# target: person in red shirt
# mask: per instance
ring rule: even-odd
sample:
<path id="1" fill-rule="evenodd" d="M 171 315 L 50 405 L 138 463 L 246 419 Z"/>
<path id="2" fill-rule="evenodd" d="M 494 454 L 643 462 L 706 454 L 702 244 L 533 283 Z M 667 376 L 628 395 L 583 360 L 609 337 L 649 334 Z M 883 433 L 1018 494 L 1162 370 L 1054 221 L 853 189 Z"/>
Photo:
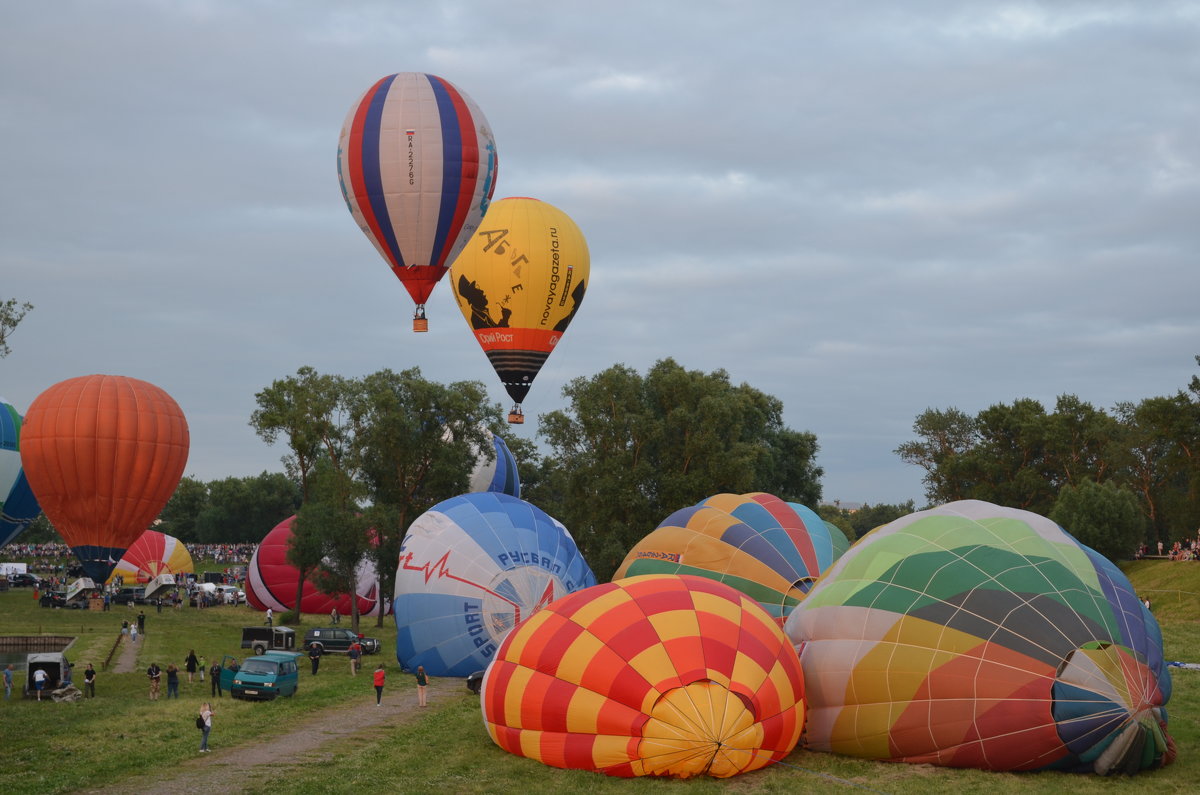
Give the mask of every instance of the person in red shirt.
<path id="1" fill-rule="evenodd" d="M 374 673 L 374 685 L 377 701 L 375 706 L 381 706 L 381 699 L 385 681 L 385 667 L 381 661 Z"/>

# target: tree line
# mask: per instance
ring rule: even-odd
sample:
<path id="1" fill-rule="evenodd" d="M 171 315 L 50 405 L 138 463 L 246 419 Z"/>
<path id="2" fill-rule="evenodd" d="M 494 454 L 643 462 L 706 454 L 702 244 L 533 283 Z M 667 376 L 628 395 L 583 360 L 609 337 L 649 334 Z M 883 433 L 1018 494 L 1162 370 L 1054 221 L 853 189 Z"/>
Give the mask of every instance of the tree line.
<path id="1" fill-rule="evenodd" d="M 980 499 L 1049 516 L 1085 543 L 1112 558 L 1129 557 L 1142 542 L 1154 546 L 1194 537 L 1200 527 L 1200 377 L 1193 376 L 1188 386 L 1172 395 L 1118 403 L 1110 413 L 1068 393 L 1060 396 L 1049 413 L 1039 401 L 1025 398 L 990 406 L 973 416 L 954 408 L 928 409 L 917 417 L 912 428 L 918 438 L 895 449 L 901 459 L 924 469 L 925 496 L 932 505 L 963 499 Z"/>

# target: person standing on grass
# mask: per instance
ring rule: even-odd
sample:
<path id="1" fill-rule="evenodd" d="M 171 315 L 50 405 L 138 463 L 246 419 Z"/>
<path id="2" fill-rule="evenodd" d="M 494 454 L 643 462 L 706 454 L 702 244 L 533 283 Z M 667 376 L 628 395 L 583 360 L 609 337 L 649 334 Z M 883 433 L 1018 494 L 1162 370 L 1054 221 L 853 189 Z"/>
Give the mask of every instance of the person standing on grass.
<path id="1" fill-rule="evenodd" d="M 268 607 L 266 611 L 266 620 L 265 622 L 267 626 L 273 626 L 273 612 L 272 608 Z"/>
<path id="2" fill-rule="evenodd" d="M 200 663 L 199 662 L 193 649 L 189 651 L 188 655 L 185 659 L 185 668 L 187 672 L 189 684 L 194 682 L 194 676 Z"/>
<path id="3" fill-rule="evenodd" d="M 205 682 L 206 660 L 205 656 L 201 655 L 198 658 L 198 667 L 200 682 Z"/>
<path id="4" fill-rule="evenodd" d="M 215 661 L 209 669 L 211 684 L 211 695 L 219 698 L 223 695 L 220 678 L 221 668 L 219 663 Z"/>
<path id="5" fill-rule="evenodd" d="M 139 611 L 137 618 L 137 627 L 138 633 L 144 635 L 145 633 L 145 616 L 144 611 Z"/>
<path id="6" fill-rule="evenodd" d="M 169 663 L 167 670 L 167 698 L 169 699 L 173 697 L 178 699 L 179 678 L 178 667 L 173 663 Z"/>
<path id="7" fill-rule="evenodd" d="M 427 693 L 426 689 L 428 684 L 428 678 L 422 665 L 418 667 L 415 674 L 415 679 L 417 687 L 418 697 L 418 704 L 421 708 L 427 706 Z"/>
<path id="8" fill-rule="evenodd" d="M 154 701 L 158 700 L 162 673 L 160 667 L 155 663 L 151 663 L 147 670 L 147 675 L 149 680 L 150 686 L 149 696 L 150 700 Z"/>
<path id="9" fill-rule="evenodd" d="M 95 686 L 96 672 L 92 663 L 88 663 L 84 673 L 84 692 L 86 697 L 91 698 L 95 698 Z"/>
<path id="10" fill-rule="evenodd" d="M 322 653 L 320 645 L 314 642 L 310 644 L 308 654 L 311 664 L 311 675 L 317 675 Z"/>
<path id="11" fill-rule="evenodd" d="M 352 675 L 357 676 L 359 656 L 361 652 L 361 647 L 357 640 L 350 645 L 348 653 Z"/>
<path id="12" fill-rule="evenodd" d="M 211 729 L 214 712 L 209 702 L 204 702 L 201 707 L 199 715 L 203 723 L 201 728 L 202 734 L 199 752 L 204 753 L 209 752 L 208 745 L 208 740 Z"/>
<path id="13" fill-rule="evenodd" d="M 13 684 L 13 675 L 14 667 L 11 663 L 6 666 L 3 672 L 4 685 L 5 691 L 5 699 L 10 700 Z"/>
<path id="14" fill-rule="evenodd" d="M 381 706 L 381 701 L 386 675 L 384 663 L 380 662 L 377 667 L 374 673 L 374 686 L 376 693 L 376 707 Z"/>

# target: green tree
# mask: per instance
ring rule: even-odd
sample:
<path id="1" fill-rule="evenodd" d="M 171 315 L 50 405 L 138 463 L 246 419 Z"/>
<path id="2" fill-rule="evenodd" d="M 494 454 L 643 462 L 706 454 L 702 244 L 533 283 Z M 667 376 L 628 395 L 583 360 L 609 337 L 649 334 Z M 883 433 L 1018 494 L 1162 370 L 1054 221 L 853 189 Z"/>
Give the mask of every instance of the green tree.
<path id="1" fill-rule="evenodd" d="M 368 527 L 359 498 L 365 490 L 346 469 L 336 466 L 329 458 L 319 458 L 310 481 L 310 499 L 302 505 L 292 526 L 295 555 L 289 550 L 289 560 L 298 559 L 302 551 L 304 563 L 319 555 L 312 580 L 318 589 L 327 594 L 357 594 L 357 572 L 369 548 Z M 356 634 L 359 630 L 360 615 L 357 598 L 351 598 L 351 627 Z"/>
<path id="2" fill-rule="evenodd" d="M 1149 398 L 1137 403 L 1121 402 L 1116 409 L 1122 424 L 1118 447 L 1119 480 L 1137 494 L 1150 534 L 1148 540 L 1153 542 L 1160 540 L 1167 544 L 1187 534 L 1195 524 L 1195 514 L 1189 510 L 1188 492 L 1195 460 L 1192 453 L 1200 426 L 1200 413 L 1188 396 L 1181 392 L 1174 396 Z"/>
<path id="3" fill-rule="evenodd" d="M 604 579 L 616 569 L 628 549 L 671 512 L 720 492 L 742 493 L 767 489 L 783 499 L 815 505 L 819 502 L 821 469 L 813 463 L 818 448 L 815 436 L 786 429 L 782 421 L 782 402 L 747 385 L 733 386 L 725 372 L 688 371 L 669 358 L 656 363 L 644 377 L 625 365 L 616 365 L 590 378 L 576 378 L 562 390 L 571 408 L 540 416 L 540 433 L 552 450 L 524 495 L 567 525 L 598 577 Z"/>
<path id="4" fill-rule="evenodd" d="M 288 473 L 299 483 L 303 499 L 307 500 L 310 473 L 322 455 L 335 462 L 341 458 L 344 440 L 342 436 L 345 386 L 341 377 L 318 374 L 312 367 L 300 367 L 296 375 L 274 381 L 271 386 L 256 394 L 257 409 L 252 414 L 250 423 L 260 437 L 270 445 L 274 445 L 281 435 L 285 438 L 289 451 L 282 459 Z"/>
<path id="5" fill-rule="evenodd" d="M 294 513 L 299 505 L 299 494 L 295 483 L 284 474 L 264 472 L 257 476 L 225 479 L 211 482 L 208 487 L 209 497 L 208 503 L 195 518 L 196 540 L 202 543 L 231 543 L 260 541 L 274 526 Z"/>
<path id="6" fill-rule="evenodd" d="M 479 452 L 495 457 L 487 430 L 498 433 L 502 424 L 501 405 L 488 402 L 485 387 L 479 382 L 458 382 L 446 385 L 424 379 L 416 367 L 397 373 L 386 369 L 348 384 L 346 445 L 355 474 L 365 488 L 365 496 L 371 505 L 368 516 L 373 538 L 367 554 L 374 560 L 379 578 L 381 598 L 389 598 L 394 592 L 396 563 L 405 531 L 414 519 L 439 502 L 466 491 Z M 376 621 L 382 626 L 382 611 Z"/>
<path id="7" fill-rule="evenodd" d="M 1132 558 L 1144 537 L 1144 519 L 1139 509 L 1137 497 L 1131 492 L 1110 483 L 1098 484 L 1092 481 L 1084 481 L 1075 486 L 1066 486 L 1060 492 L 1054 506 L 1049 513 L 1049 518 L 1060 525 L 1082 543 L 1090 547 L 1114 562 Z"/>
<path id="8" fill-rule="evenodd" d="M 27 302 L 20 302 L 12 298 L 0 302 L 0 358 L 5 358 L 11 351 L 7 341 L 9 337 L 15 330 L 28 311 L 34 309 L 33 305 Z"/>
<path id="9" fill-rule="evenodd" d="M 188 476 L 184 476 L 159 516 L 160 524 L 155 528 L 184 542 L 196 542 L 200 540 L 196 524 L 199 516 L 209 504 L 208 484 Z"/>
<path id="10" fill-rule="evenodd" d="M 976 420 L 957 408 L 943 410 L 927 409 L 914 421 L 913 432 L 919 439 L 900 445 L 894 452 L 906 463 L 917 465 L 924 469 L 925 495 L 932 505 L 964 499 L 974 487 L 974 482 L 966 475 L 964 461 L 966 456 L 979 442 L 979 432 Z"/>

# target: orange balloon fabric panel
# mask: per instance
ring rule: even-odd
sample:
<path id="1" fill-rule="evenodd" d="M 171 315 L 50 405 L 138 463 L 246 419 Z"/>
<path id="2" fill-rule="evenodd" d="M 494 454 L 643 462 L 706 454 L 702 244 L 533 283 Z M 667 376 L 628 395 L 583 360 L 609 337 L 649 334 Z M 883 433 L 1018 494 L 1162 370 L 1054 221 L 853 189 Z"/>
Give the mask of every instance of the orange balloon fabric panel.
<path id="1" fill-rule="evenodd" d="M 32 488 L 48 519 L 72 548 L 92 580 L 104 583 L 124 552 L 157 517 L 176 488 L 186 466 L 190 436 L 182 409 L 164 390 L 147 382 L 123 376 L 92 375 L 65 380 L 47 389 L 35 399 L 26 416 L 22 446 L 22 462 Z"/>

